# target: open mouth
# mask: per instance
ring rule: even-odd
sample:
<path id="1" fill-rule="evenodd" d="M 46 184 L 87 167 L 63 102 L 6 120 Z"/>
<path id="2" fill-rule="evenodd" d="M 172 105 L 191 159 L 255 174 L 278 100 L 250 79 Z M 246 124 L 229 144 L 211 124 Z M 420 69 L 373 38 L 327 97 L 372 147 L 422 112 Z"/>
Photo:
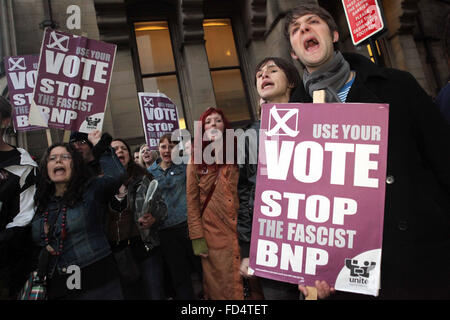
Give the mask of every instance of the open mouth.
<path id="1" fill-rule="evenodd" d="M 314 49 L 318 47 L 319 47 L 319 43 L 317 39 L 314 37 L 308 37 L 304 42 L 304 46 L 307 51 L 313 50 Z"/>
<path id="2" fill-rule="evenodd" d="M 66 171 L 64 167 L 58 167 L 53 170 L 53 171 L 55 175 L 61 175 L 65 174 Z"/>
<path id="3" fill-rule="evenodd" d="M 262 89 L 265 89 L 266 87 L 273 86 L 274 84 L 274 83 L 270 81 L 265 81 L 267 82 L 263 82 L 261 86 Z"/>

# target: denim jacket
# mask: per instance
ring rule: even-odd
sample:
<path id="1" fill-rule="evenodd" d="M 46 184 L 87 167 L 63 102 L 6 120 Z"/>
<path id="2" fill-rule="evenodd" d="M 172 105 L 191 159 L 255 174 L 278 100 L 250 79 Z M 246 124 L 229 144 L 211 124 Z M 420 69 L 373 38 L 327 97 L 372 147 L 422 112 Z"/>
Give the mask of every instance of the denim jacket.
<path id="1" fill-rule="evenodd" d="M 187 221 L 186 190 L 186 165 L 184 164 L 177 165 L 173 164 L 165 170 L 160 167 L 161 159 L 157 159 L 148 170 L 158 182 L 158 188 L 162 195 L 164 201 L 167 207 L 167 219 L 162 222 L 159 228 L 161 230 L 181 223 Z"/>
<path id="2" fill-rule="evenodd" d="M 110 246 L 105 233 L 103 224 L 105 211 L 107 213 L 107 205 L 109 201 L 121 184 L 121 178 L 125 171 L 119 160 L 111 148 L 99 158 L 104 175 L 95 177 L 88 181 L 84 190 L 82 200 L 72 208 L 67 208 L 66 232 L 67 236 L 63 243 L 63 249 L 61 255 L 56 259 L 49 259 L 52 263 L 49 265 L 48 274 L 51 277 L 56 268 L 59 274 L 65 274 L 68 266 L 72 265 L 76 265 L 81 268 L 88 266 L 102 259 L 111 254 Z M 50 238 L 50 245 L 54 248 L 59 250 L 62 216 L 61 211 L 63 206 L 61 198 L 53 197 L 50 201 L 46 210 L 49 214 L 58 212 L 58 216 L 54 227 L 53 234 Z M 44 220 L 43 213 L 37 215 L 32 223 L 32 230 L 33 240 L 40 246 L 45 246 Z"/>

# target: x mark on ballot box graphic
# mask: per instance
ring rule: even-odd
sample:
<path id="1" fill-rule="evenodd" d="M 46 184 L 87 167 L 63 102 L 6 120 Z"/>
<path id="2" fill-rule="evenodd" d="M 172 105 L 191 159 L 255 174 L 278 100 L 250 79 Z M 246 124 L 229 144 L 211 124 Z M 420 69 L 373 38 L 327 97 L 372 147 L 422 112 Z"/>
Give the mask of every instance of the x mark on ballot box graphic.
<path id="1" fill-rule="evenodd" d="M 10 57 L 8 60 L 8 62 L 9 66 L 8 71 L 25 70 L 26 70 L 25 59 L 22 57 L 14 58 Z"/>
<path id="2" fill-rule="evenodd" d="M 143 97 L 144 103 L 144 107 L 152 107 L 154 106 L 153 99 L 154 98 L 148 97 L 150 98 Z"/>
<path id="3" fill-rule="evenodd" d="M 277 109 L 275 104 L 270 110 L 268 130 L 266 133 L 267 136 L 282 135 L 286 135 L 291 137 L 295 137 L 299 134 L 298 127 L 298 123 L 299 109 Z M 294 127 L 291 128 L 287 122 L 293 117 L 295 117 L 295 122 Z M 279 113 L 281 111 L 288 111 L 281 117 Z"/>
<path id="4" fill-rule="evenodd" d="M 50 34 L 49 42 L 48 43 L 47 48 L 60 50 L 64 52 L 66 52 L 70 49 L 68 48 L 69 44 L 69 36 L 58 33 L 54 31 L 53 30 Z"/>

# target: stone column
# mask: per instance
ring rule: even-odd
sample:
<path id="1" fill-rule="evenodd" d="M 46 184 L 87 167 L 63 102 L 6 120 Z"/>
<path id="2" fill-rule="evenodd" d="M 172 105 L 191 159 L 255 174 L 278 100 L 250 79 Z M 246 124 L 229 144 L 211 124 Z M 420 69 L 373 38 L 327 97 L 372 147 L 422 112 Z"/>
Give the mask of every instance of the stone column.
<path id="1" fill-rule="evenodd" d="M 182 65 L 179 76 L 180 76 L 181 88 L 184 98 L 186 125 L 187 129 L 193 133 L 194 125 L 194 121 L 198 120 L 207 107 L 215 106 L 216 102 L 214 93 L 213 84 L 210 73 L 205 45 L 203 26 L 203 0 L 178 0 L 178 20 L 181 40 L 179 49 L 181 59 L 178 63 Z"/>
<path id="2" fill-rule="evenodd" d="M 249 76 L 247 83 L 249 87 L 248 91 L 251 103 L 253 117 L 257 118 L 257 107 L 259 103 L 259 96 L 254 81 L 254 71 L 258 62 L 266 57 L 267 49 L 265 42 L 267 10 L 267 0 L 246 0 L 242 2 L 241 11 L 241 19 L 243 23 L 243 27 L 246 32 L 242 35 L 237 34 L 237 39 L 246 49 L 246 53 L 242 55 L 242 61 L 241 66 L 243 73 Z"/>
<path id="3" fill-rule="evenodd" d="M 418 7 L 418 0 L 383 0 L 382 4 L 384 9 L 386 22 L 388 29 L 388 37 L 391 49 L 393 67 L 410 72 L 426 91 L 430 93 L 431 89 L 428 84 L 420 58 L 420 54 L 415 42 L 413 34 L 417 16 L 419 14 Z"/>

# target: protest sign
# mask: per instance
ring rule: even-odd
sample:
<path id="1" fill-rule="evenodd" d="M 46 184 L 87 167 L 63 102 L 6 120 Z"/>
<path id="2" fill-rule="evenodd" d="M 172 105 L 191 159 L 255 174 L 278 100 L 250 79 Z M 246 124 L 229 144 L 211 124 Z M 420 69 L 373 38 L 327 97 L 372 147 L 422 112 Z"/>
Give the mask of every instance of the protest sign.
<path id="1" fill-rule="evenodd" d="M 143 126 L 147 144 L 152 150 L 158 150 L 159 138 L 166 133 L 170 133 L 179 128 L 178 116 L 175 104 L 163 93 L 152 93 L 140 92 L 138 93 Z"/>
<path id="2" fill-rule="evenodd" d="M 385 23 L 381 11 L 378 0 L 342 0 L 343 5 L 352 40 L 355 46 L 374 36 L 384 30 Z"/>
<path id="3" fill-rule="evenodd" d="M 388 105 L 380 104 L 264 104 L 262 110 L 257 181 L 255 195 L 250 257 L 250 266 L 258 276 L 313 287 L 315 280 L 324 280 L 338 290 L 377 295 L 379 288 L 384 209 L 388 124 Z"/>
<path id="4" fill-rule="evenodd" d="M 4 61 L 10 101 L 13 106 L 13 120 L 15 131 L 28 131 L 42 129 L 41 127 L 30 125 L 28 119 L 29 110 L 36 81 L 39 56 L 37 55 L 26 55 L 22 56 L 13 56 L 5 57 Z"/>
<path id="5" fill-rule="evenodd" d="M 67 130 L 84 132 L 88 133 L 94 130 L 102 130 L 104 115 L 116 51 L 116 45 L 111 44 L 46 28 L 44 34 L 39 61 L 39 67 L 29 117 L 30 124 Z"/>

